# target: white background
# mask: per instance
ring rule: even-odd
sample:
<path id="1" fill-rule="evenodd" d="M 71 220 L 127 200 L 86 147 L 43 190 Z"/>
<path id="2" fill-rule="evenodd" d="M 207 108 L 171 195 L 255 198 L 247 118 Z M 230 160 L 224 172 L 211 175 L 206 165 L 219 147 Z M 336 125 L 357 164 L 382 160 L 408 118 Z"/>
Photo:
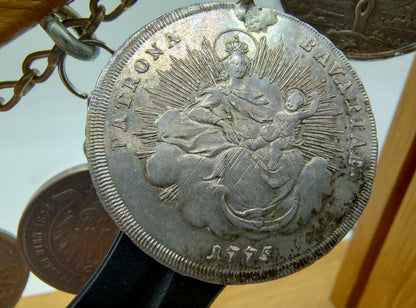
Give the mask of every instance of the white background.
<path id="1" fill-rule="evenodd" d="M 32 194 L 47 180 L 63 170 L 87 162 L 83 152 L 84 131 L 86 115 L 86 102 L 70 94 L 60 82 L 56 71 L 51 78 L 44 83 L 37 85 L 10 111 L 0 114 L 0 228 L 16 234 L 20 216 Z M 352 61 L 352 65 L 357 71 L 367 89 L 376 119 L 380 149 L 383 144 L 413 58 L 413 53 L 389 59 L 372 61 Z M 184 0 L 139 0 L 134 6 L 115 21 L 102 24 L 97 32 L 97 37 L 115 48 L 141 27 L 155 18 L 170 10 L 200 1 Z M 26 55 L 37 50 L 50 49 L 53 43 L 40 27 L 35 27 L 0 49 L 0 80 L 15 80 L 21 77 L 21 63 Z M 68 58 L 66 62 L 69 77 L 76 86 L 87 92 L 91 92 L 98 76 L 109 57 L 107 51 L 101 50 L 100 56 L 93 62 L 84 62 Z M 28 295 L 46 292 L 54 290 L 31 275 L 23 295 Z M 89 16 L 88 1 L 77 0 L 72 4 L 82 16 Z M 255 1 L 257 5 L 281 10 L 280 1 L 276 0 Z M 113 8 L 119 1 L 101 1 L 106 7 Z M 44 67 L 44 62 L 38 62 L 33 66 L 42 71 Z M 10 91 L 0 90 L 0 96 L 9 97 Z"/>

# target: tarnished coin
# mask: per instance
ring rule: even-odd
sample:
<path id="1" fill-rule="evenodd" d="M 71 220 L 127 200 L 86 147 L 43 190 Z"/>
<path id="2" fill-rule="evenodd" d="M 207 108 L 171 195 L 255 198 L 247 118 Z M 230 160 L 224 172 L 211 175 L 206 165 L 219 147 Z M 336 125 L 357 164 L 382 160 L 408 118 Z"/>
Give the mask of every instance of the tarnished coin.
<path id="1" fill-rule="evenodd" d="M 308 25 L 290 16 L 268 9 L 237 7 L 233 4 L 212 3 L 189 6 L 164 15 L 138 31 L 118 50 L 101 75 L 91 100 L 87 126 L 87 153 L 93 182 L 104 205 L 121 229 L 125 231 L 140 248 L 162 263 L 183 274 L 214 283 L 237 284 L 269 280 L 289 274 L 310 264 L 330 250 L 352 227 L 369 198 L 377 154 L 377 144 L 374 120 L 366 93 L 357 75 L 341 52 L 327 39 Z"/>
<path id="2" fill-rule="evenodd" d="M 72 293 L 78 293 L 101 262 L 116 236 L 118 229 L 101 205 L 91 181 L 87 165 L 84 164 L 67 170 L 57 175 L 44 184 L 34 195 L 25 210 L 20 221 L 18 231 L 18 239 L 27 263 L 33 273 L 46 283 L 58 289 Z"/>
<path id="3" fill-rule="evenodd" d="M 25 264 L 24 260 L 16 240 L 15 237 L 0 229 L 0 308 L 7 308 L 14 307 L 18 301 L 23 291 L 27 281 L 29 273 L 29 271 Z"/>
<path id="4" fill-rule="evenodd" d="M 410 52 L 416 49 L 416 2 L 412 0 L 345 0 L 341 1 L 321 0 L 282 0 L 282 4 L 287 12 L 294 15 L 315 27 L 328 38 L 350 58 L 361 59 L 371 59 L 391 57 Z"/>

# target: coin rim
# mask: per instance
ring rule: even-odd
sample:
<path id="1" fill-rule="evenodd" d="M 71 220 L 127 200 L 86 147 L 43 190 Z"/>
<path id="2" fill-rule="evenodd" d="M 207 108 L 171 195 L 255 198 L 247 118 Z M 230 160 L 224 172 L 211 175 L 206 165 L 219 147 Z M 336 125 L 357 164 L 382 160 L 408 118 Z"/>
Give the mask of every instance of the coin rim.
<path id="1" fill-rule="evenodd" d="M 135 52 L 142 45 L 159 31 L 170 24 L 179 20 L 201 12 L 222 9 L 232 9 L 236 6 L 231 3 L 207 3 L 193 5 L 172 11 L 156 19 L 142 28 L 131 36 L 112 57 L 100 76 L 90 101 L 86 130 L 87 142 L 87 157 L 90 168 L 90 173 L 98 195 L 104 206 L 116 223 L 133 241 L 140 248 L 146 253 L 161 263 L 182 274 L 212 283 L 233 284 L 251 283 L 265 281 L 282 277 L 299 270 L 312 263 L 333 248 L 347 233 L 355 223 L 365 206 L 369 198 L 373 181 L 377 156 L 377 143 L 375 123 L 368 97 L 363 85 L 357 74 L 343 54 L 332 43 L 313 28 L 293 16 L 276 11 L 287 19 L 297 23 L 321 38 L 346 66 L 349 70 L 353 79 L 357 82 L 357 87 L 362 95 L 370 123 L 369 134 L 371 151 L 367 177 L 363 179 L 364 183 L 359 195 L 357 203 L 336 230 L 325 240 L 316 246 L 308 253 L 280 264 L 275 264 L 259 269 L 247 270 L 221 269 L 215 266 L 202 264 L 180 255 L 159 242 L 135 220 L 122 200 L 112 180 L 106 156 L 105 143 L 105 124 L 107 108 L 114 86 L 113 82 L 120 76 L 123 67 Z"/>

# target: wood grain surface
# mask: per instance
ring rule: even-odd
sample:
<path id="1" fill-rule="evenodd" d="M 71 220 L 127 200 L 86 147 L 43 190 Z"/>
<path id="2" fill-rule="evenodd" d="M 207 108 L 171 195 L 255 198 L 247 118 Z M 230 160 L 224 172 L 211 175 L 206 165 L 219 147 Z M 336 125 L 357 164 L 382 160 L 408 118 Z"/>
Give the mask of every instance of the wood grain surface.
<path id="1" fill-rule="evenodd" d="M 20 34 L 25 31 L 36 25 L 41 18 L 52 11 L 53 8 L 61 6 L 68 2 L 68 0 L 0 0 L 0 47 Z"/>
<path id="2" fill-rule="evenodd" d="M 416 107 L 416 91 L 414 86 L 416 82 L 416 61 L 414 60 L 390 129 L 378 164 L 372 193 L 368 204 L 356 226 L 349 251 L 347 253 L 334 287 L 332 295 L 333 301 L 337 308 L 352 307 L 357 307 L 360 301 L 378 257 L 404 198 L 409 184 L 413 176 L 416 166 L 416 127 L 415 123 Z M 407 241 L 414 242 L 414 233 L 401 236 L 407 237 Z M 391 307 L 389 306 L 377 306 L 371 305 L 370 307 Z M 396 280 L 390 283 L 397 283 Z"/>
<path id="3" fill-rule="evenodd" d="M 408 188 L 402 203 L 372 271 L 359 302 L 358 308 L 376 307 L 381 308 L 407 308 L 416 307 L 416 247 L 414 241 L 414 236 L 416 233 L 416 174 L 415 174 Z"/>

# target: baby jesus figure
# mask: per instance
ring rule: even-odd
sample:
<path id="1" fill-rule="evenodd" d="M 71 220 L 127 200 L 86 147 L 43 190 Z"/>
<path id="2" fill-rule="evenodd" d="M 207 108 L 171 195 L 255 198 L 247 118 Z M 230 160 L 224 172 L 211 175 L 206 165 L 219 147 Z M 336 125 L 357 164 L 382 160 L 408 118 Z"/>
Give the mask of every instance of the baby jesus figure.
<path id="1" fill-rule="evenodd" d="M 268 170 L 273 171 L 277 168 L 279 159 L 280 159 L 282 150 L 288 150 L 299 144 L 296 140 L 295 131 L 297 127 L 303 119 L 310 117 L 315 114 L 318 107 L 318 98 L 316 92 L 311 93 L 312 101 L 307 110 L 300 110 L 306 99 L 306 96 L 301 89 L 294 88 L 287 90 L 285 105 L 284 103 L 285 110 L 276 113 L 271 123 L 260 128 L 260 136 L 254 139 L 248 140 L 246 143 L 250 149 L 255 150 L 270 145 L 270 159 L 267 166 Z"/>

